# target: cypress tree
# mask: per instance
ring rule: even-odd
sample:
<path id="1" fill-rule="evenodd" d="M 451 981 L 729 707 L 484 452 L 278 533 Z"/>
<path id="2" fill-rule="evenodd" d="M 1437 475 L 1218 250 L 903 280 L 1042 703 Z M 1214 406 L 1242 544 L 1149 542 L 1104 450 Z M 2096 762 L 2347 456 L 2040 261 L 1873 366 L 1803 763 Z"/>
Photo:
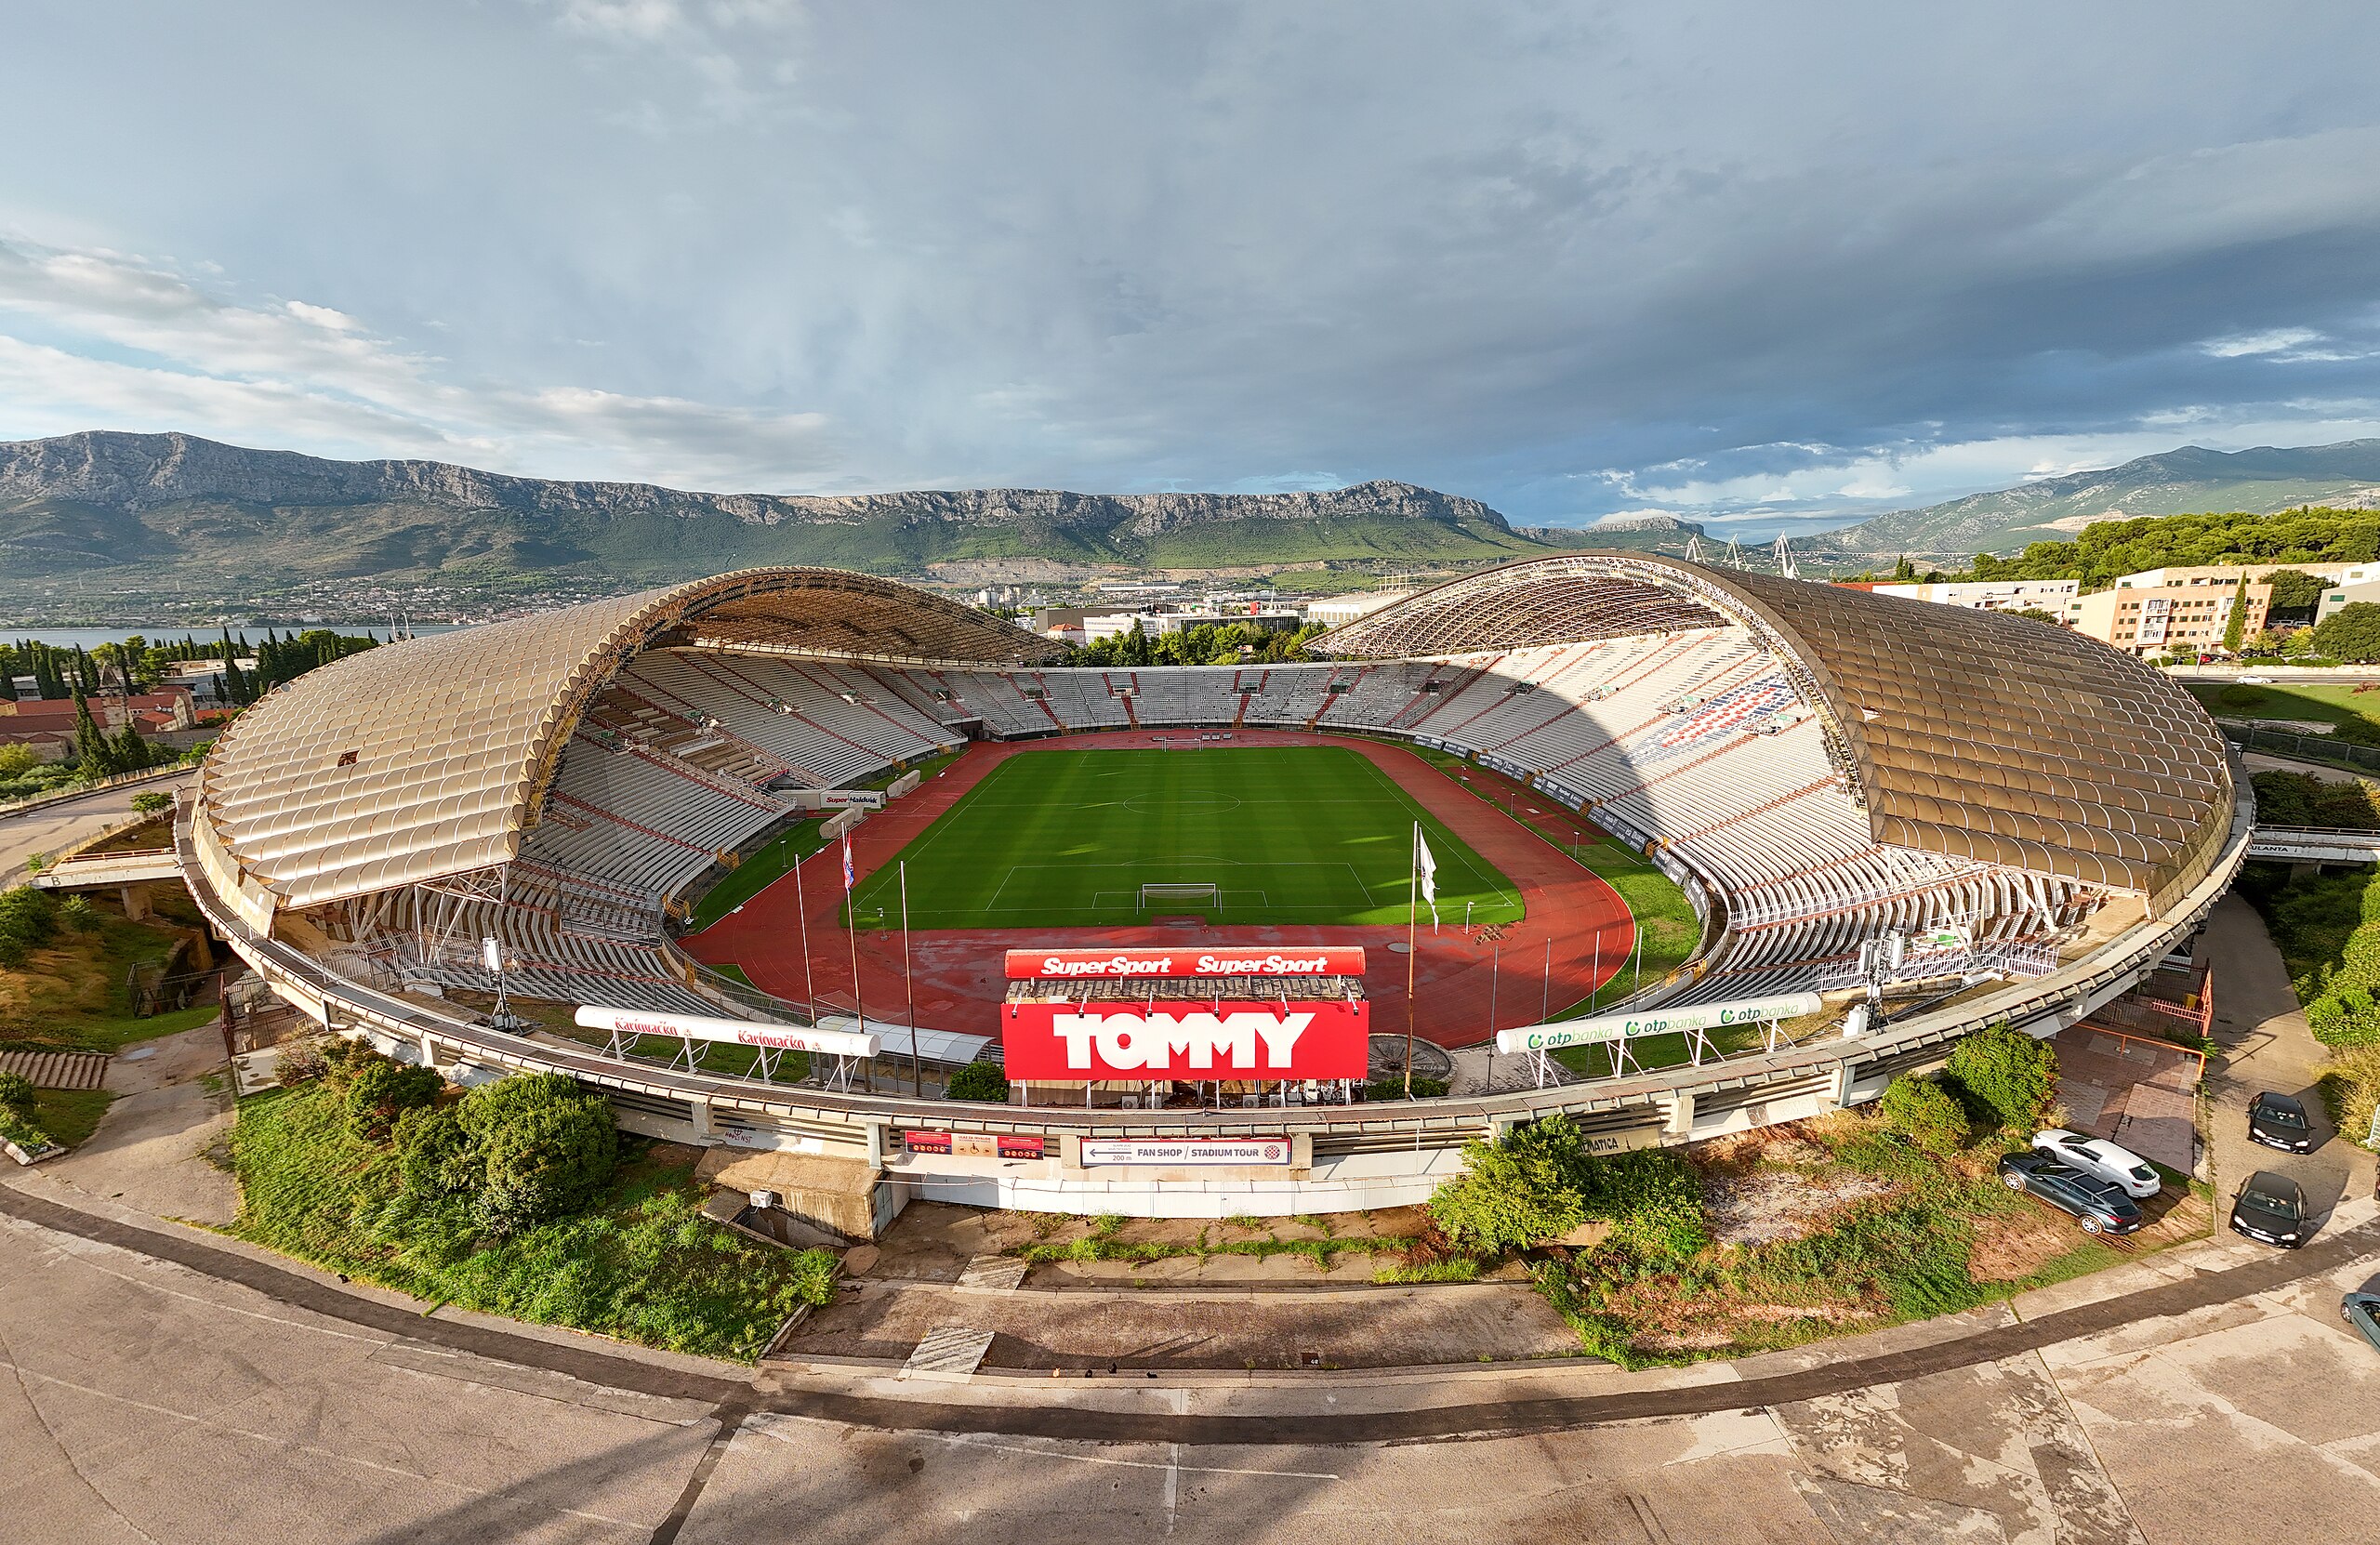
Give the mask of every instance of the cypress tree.
<path id="1" fill-rule="evenodd" d="M 126 721 L 109 746 L 109 759 L 112 772 L 128 772 L 146 768 L 152 761 L 151 747 L 139 733 L 134 720 L 128 715 Z"/>
<path id="2" fill-rule="evenodd" d="M 224 667 L 218 679 L 218 695 L 229 701 L 244 705 L 251 701 L 249 685 L 237 662 L 237 654 L 227 626 L 223 631 L 223 653 Z"/>
<path id="3" fill-rule="evenodd" d="M 86 778 L 97 779 L 113 771 L 111 745 L 92 716 L 86 693 L 78 685 L 73 695 L 75 707 L 74 747 L 77 760 Z"/>

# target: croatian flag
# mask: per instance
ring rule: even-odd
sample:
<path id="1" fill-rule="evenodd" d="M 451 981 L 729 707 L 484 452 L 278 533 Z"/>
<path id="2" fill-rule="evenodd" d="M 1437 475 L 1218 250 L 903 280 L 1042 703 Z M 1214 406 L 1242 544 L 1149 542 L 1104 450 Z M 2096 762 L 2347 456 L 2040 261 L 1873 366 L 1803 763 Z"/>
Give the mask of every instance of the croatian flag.
<path id="1" fill-rule="evenodd" d="M 841 839 L 842 874 L 847 894 L 855 887 L 855 876 L 853 863 L 847 834 Z"/>

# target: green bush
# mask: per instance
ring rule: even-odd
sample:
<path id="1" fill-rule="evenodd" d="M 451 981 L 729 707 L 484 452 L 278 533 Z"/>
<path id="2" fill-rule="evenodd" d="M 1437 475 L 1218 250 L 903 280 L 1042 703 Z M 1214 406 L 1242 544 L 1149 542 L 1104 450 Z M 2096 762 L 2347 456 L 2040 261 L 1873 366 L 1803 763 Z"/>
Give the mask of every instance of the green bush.
<path id="1" fill-rule="evenodd" d="M 1367 1083 L 1365 1093 L 1368 1101 L 1395 1101 L 1407 1098 L 1404 1079 L 1400 1076 Z M 1411 1079 L 1411 1097 L 1416 1099 L 1443 1097 L 1449 1091 L 1448 1081 L 1417 1076 Z"/>
<path id="2" fill-rule="evenodd" d="M 1610 1240 L 1641 1259 L 1682 1261 L 1709 1246 L 1710 1235 L 1699 1180 L 1693 1169 L 1678 1155 L 1662 1149 L 1640 1149 L 1585 1160 L 1587 1178 L 1583 1197 L 1588 1217 L 1608 1221 L 1614 1225 Z"/>
<path id="3" fill-rule="evenodd" d="M 96 931 L 101 926 L 101 915 L 86 897 L 80 895 L 71 895 L 60 902 L 56 912 L 60 921 L 80 932 Z"/>
<path id="4" fill-rule="evenodd" d="M 1441 1184 L 1426 1207 L 1434 1221 L 1452 1241 L 1475 1253 L 1492 1255 L 1565 1235 L 1587 1220 L 1584 1192 L 1588 1160 L 1577 1129 L 1567 1118 L 1557 1116 L 1509 1130 L 1493 1142 L 1474 1142 L 1465 1145 L 1463 1173 Z"/>
<path id="5" fill-rule="evenodd" d="M 51 1145 L 51 1138 L 30 1116 L 12 1110 L 0 1109 L 0 1138 L 15 1143 L 29 1154 L 36 1153 Z"/>
<path id="6" fill-rule="evenodd" d="M 2380 1045 L 2380 1005 L 2370 989 L 2361 985 L 2343 984 L 2306 1006 L 2306 1015 L 2309 1029 L 2318 1040 L 2334 1050 Z M 2357 938 L 2362 938 L 2368 930 L 2358 930 Z"/>
<path id="7" fill-rule="evenodd" d="M 2268 701 L 2269 694 L 2262 688 L 2249 685 L 2230 684 L 2220 689 L 2215 694 L 2218 705 L 2226 707 L 2245 708 L 2258 706 Z"/>
<path id="8" fill-rule="evenodd" d="M 1969 1125 L 1961 1103 L 1936 1081 L 1903 1074 L 1892 1078 L 1880 1103 L 1879 1115 L 1885 1125 L 1929 1152 L 1947 1156 L 1964 1145 L 1969 1135 Z"/>
<path id="9" fill-rule="evenodd" d="M 1010 1097 L 1010 1084 L 1002 1068 L 997 1064 L 979 1062 L 966 1064 L 956 1071 L 946 1082 L 945 1097 L 955 1100 L 1007 1103 Z"/>
<path id="10" fill-rule="evenodd" d="M 461 1125 L 451 1107 L 426 1105 L 405 1111 L 393 1128 L 393 1144 L 397 1152 L 402 1188 L 406 1195 L 429 1198 L 477 1192 L 484 1182 L 484 1163 L 478 1147 Z"/>
<path id="11" fill-rule="evenodd" d="M 2049 1046 L 2002 1023 L 1970 1034 L 1957 1042 L 1949 1059 L 1945 1081 L 1961 1092 L 1977 1114 L 1987 1114 L 2007 1129 L 2029 1134 L 2037 1128 L 2055 1098 L 2056 1076 L 2056 1055 Z"/>
<path id="12" fill-rule="evenodd" d="M 443 1087 L 443 1080 L 434 1069 L 399 1063 L 390 1059 L 376 1057 L 357 1069 L 347 1082 L 342 1097 L 350 1133 L 363 1141 L 377 1142 L 386 1139 L 401 1116 L 410 1110 L 431 1103 Z"/>
<path id="13" fill-rule="evenodd" d="M 519 1075 L 473 1089 L 456 1107 L 457 1123 L 477 1147 L 484 1173 L 478 1208 L 483 1227 L 501 1238 L 580 1209 L 609 1177 L 617 1155 L 617 1136 L 609 1101 L 558 1074 Z"/>
<path id="14" fill-rule="evenodd" d="M 0 1071 L 0 1110 L 28 1120 L 32 1118 L 35 1108 L 37 1097 L 34 1086 L 24 1076 Z"/>
<path id="15" fill-rule="evenodd" d="M 0 966 L 14 968 L 23 965 L 32 951 L 47 945 L 55 936 L 57 925 L 57 905 L 50 893 L 26 885 L 0 891 Z"/>
<path id="16" fill-rule="evenodd" d="M 2375 1107 L 2380 1107 L 2380 1044 L 2368 1044 L 2343 1050 L 2318 1073 L 2318 1088 L 2342 1137 L 2361 1145 L 2371 1133 Z"/>

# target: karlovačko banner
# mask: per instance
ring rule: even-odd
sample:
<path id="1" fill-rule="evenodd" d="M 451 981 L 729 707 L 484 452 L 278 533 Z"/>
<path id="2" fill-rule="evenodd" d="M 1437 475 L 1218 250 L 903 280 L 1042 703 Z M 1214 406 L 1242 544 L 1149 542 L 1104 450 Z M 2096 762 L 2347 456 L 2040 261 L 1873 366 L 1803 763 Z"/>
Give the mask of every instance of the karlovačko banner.
<path id="1" fill-rule="evenodd" d="M 1360 947 L 1252 947 L 1155 950 L 1013 949 L 1005 952 L 1006 979 L 1012 981 L 1051 981 L 1230 977 L 1235 976 L 1361 976 L 1365 971 L 1365 951 Z"/>
<path id="2" fill-rule="evenodd" d="M 1368 1069 L 1369 1002 L 1355 1000 L 1265 1001 L 1011 1002 L 1002 1019 L 1004 1063 L 1010 1078 L 1050 1082 L 1178 1079 L 1330 1080 L 1364 1078 Z"/>
<path id="3" fill-rule="evenodd" d="M 1671 1010 L 1655 1009 L 1639 1014 L 1608 1016 L 1498 1031 L 1494 1049 L 1501 1053 L 1531 1052 L 1578 1045 L 1609 1043 L 1670 1033 L 1691 1032 L 1793 1019 L 1821 1011 L 1824 1000 L 1816 993 L 1798 993 Z"/>

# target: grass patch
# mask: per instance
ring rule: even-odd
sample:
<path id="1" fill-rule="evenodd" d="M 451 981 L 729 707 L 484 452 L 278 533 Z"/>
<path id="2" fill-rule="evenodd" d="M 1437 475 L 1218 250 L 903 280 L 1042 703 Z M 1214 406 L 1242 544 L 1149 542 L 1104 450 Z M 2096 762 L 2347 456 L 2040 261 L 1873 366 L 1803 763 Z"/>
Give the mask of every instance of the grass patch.
<path id="1" fill-rule="evenodd" d="M 2050 1213 L 1999 1182 L 1994 1166 L 2011 1144 L 1991 1139 L 1938 1160 L 1894 1138 L 1871 1114 L 1845 1113 L 1688 1149 L 1706 1201 L 1735 1193 L 1816 1200 L 1794 1227 L 1695 1245 L 1688 1231 L 1632 1230 L 1622 1222 L 1602 1243 L 1576 1249 L 1552 1249 L 1529 1264 L 1540 1291 L 1579 1335 L 1584 1350 L 1628 1367 L 1742 1355 L 1956 1313 L 2139 1258 L 2091 1238 L 2062 1215 Z M 2213 1213 L 2202 1188 L 2185 1185 L 2150 1203 L 2151 1226 L 2131 1240 L 2143 1251 L 2206 1235 Z"/>
<path id="2" fill-rule="evenodd" d="M 1516 888 L 1368 760 L 1342 747 L 1233 747 L 1192 751 L 1119 750 L 1044 753 L 1006 759 L 901 852 L 909 873 L 910 918 L 920 928 L 1113 926 L 1146 920 L 1136 892 L 1146 882 L 1213 882 L 1220 893 L 1212 905 L 1167 904 L 1163 911 L 1203 913 L 1212 923 L 1382 924 L 1406 920 L 1411 824 L 1419 820 L 1438 861 L 1438 912 L 1484 923 L 1519 920 L 1524 909 Z M 862 886 L 852 903 L 860 927 L 899 926 L 899 864 L 887 863 Z"/>
<path id="3" fill-rule="evenodd" d="M 116 1095 L 107 1090 L 72 1090 L 38 1089 L 35 1096 L 35 1122 L 55 1142 L 66 1147 L 78 1147 L 88 1141 Z"/>
<path id="4" fill-rule="evenodd" d="M 1701 924 L 1683 889 L 1656 866 L 1608 833 L 1593 843 L 1565 843 L 1515 812 L 1519 804 L 1532 800 L 1592 827 L 1592 823 L 1552 799 L 1451 753 L 1412 744 L 1404 747 L 1426 761 L 1457 786 L 1494 807 L 1610 885 L 1627 906 L 1639 931 L 1638 958 L 1616 963 L 1623 971 L 1588 999 L 1560 1009 L 1552 1016 L 1556 1023 L 1599 1011 L 1606 1001 L 1616 1001 L 1642 980 L 1657 980 L 1692 958 L 1700 942 Z M 1682 1042 L 1676 1060 L 1684 1060 Z"/>
<path id="5" fill-rule="evenodd" d="M 2371 732 L 2370 744 L 2380 741 L 2380 691 L 2344 684 L 2294 682 L 2257 687 L 2240 687 L 2230 683 L 2188 683 L 2188 689 L 2213 715 L 2223 718 L 2304 721 L 2360 726 Z"/>
<path id="6" fill-rule="evenodd" d="M 196 928 L 196 916 L 186 893 L 157 887 L 157 922 L 129 922 L 112 898 L 93 897 L 98 926 L 88 931 L 61 926 L 48 944 L 30 951 L 20 966 L 0 969 L 0 1045 L 27 1049 L 113 1051 L 130 1044 L 206 1024 L 218 1016 L 214 1007 L 200 1007 L 138 1019 L 132 1015 L 127 985 L 134 967 L 165 961 L 178 941 Z"/>
<path id="7" fill-rule="evenodd" d="M 775 1250 L 747 1240 L 702 1217 L 690 1153 L 623 1136 L 623 1163 L 589 1209 L 494 1244 L 478 1237 L 466 1199 L 408 1199 L 401 1194 L 395 1155 L 349 1135 L 337 1094 L 319 1085 L 258 1096 L 241 1104 L 230 1151 L 244 1193 L 240 1215 L 229 1234 L 423 1300 L 537 1323 L 564 1326 L 683 1353 L 749 1361 L 760 1352 L 787 1315 L 802 1303 L 822 1303 L 830 1296 L 834 1260 L 827 1252 Z"/>
<path id="8" fill-rule="evenodd" d="M 771 885 L 790 874 L 793 865 L 822 848 L 819 820 L 802 820 L 743 859 L 694 905 L 690 926 L 695 932 L 711 926 Z"/>

